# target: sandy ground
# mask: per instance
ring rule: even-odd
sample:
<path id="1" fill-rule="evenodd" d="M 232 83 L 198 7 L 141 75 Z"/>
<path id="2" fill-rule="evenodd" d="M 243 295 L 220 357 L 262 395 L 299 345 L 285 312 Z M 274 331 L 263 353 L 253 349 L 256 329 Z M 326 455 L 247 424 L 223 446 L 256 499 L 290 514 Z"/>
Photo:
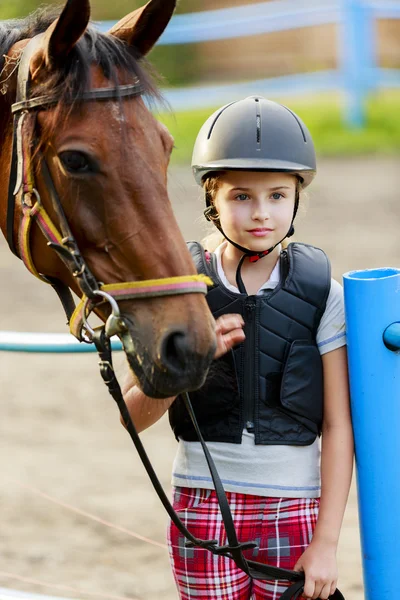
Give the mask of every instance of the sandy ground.
<path id="1" fill-rule="evenodd" d="M 116 407 L 100 381 L 95 355 L 56 356 L 2 353 L 0 364 L 1 397 L 0 448 L 2 471 L 0 490 L 0 586 L 40 593 L 73 597 L 100 597 L 125 596 L 136 599 L 156 598 L 177 599 L 166 550 L 91 520 L 37 494 L 34 488 L 59 500 L 163 544 L 167 519 L 127 436 L 119 423 Z M 301 216 L 296 238 L 323 247 L 331 256 L 335 278 L 348 270 L 379 266 L 397 266 L 400 253 L 398 191 L 398 159 L 323 160 L 310 196 L 307 214 Z M 62 311 L 53 292 L 29 275 L 0 240 L 1 289 L 0 300 L 0 329 L 24 331 L 65 331 Z M 355 489 L 352 488 L 339 548 L 340 587 L 348 600 L 363 599 L 361 566 Z M 171 192 L 177 216 L 187 239 L 200 238 L 201 200 L 187 169 L 172 169 L 170 178 Z M 164 485 L 169 489 L 169 475 L 176 444 L 166 421 L 162 421 L 142 436 Z M 37 580 L 59 588 L 35 584 L 18 578 Z"/>

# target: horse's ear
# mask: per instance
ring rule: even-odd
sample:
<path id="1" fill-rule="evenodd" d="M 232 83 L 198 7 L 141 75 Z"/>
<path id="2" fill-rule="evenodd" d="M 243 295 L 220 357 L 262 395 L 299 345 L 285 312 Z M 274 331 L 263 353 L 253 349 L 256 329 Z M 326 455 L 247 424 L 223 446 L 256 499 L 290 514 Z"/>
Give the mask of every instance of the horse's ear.
<path id="1" fill-rule="evenodd" d="M 135 47 L 141 55 L 147 54 L 153 47 L 165 29 L 169 22 L 176 6 L 176 0 L 150 0 L 145 6 L 132 12 L 119 21 L 108 33 L 118 38 L 126 43 L 130 46 Z"/>
<path id="2" fill-rule="evenodd" d="M 33 57 L 31 65 L 31 73 L 33 79 L 40 68 L 44 67 L 51 70 L 54 69 L 64 61 L 77 42 L 86 30 L 90 17 L 90 5 L 89 0 L 67 0 L 61 15 L 50 25 L 44 34 L 41 48 L 37 55 Z"/>

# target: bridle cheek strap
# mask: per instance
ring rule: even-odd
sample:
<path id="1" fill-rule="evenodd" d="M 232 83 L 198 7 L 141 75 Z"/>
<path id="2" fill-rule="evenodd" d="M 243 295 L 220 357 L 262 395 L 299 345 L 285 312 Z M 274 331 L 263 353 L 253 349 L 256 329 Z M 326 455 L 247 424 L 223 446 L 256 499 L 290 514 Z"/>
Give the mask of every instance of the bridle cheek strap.
<path id="1" fill-rule="evenodd" d="M 87 341 L 85 335 L 90 328 L 87 323 L 87 318 L 92 311 L 107 300 L 108 295 L 116 301 L 133 300 L 194 293 L 198 293 L 207 294 L 207 287 L 213 285 L 212 279 L 204 275 L 190 275 L 167 278 L 130 282 L 100 285 L 99 289 L 103 298 L 101 302 L 96 302 L 84 295 L 75 310 L 70 321 L 70 331 L 75 337 L 81 341 Z"/>
<path id="2" fill-rule="evenodd" d="M 34 264 L 30 248 L 30 237 L 32 222 L 36 222 L 48 242 L 61 243 L 62 237 L 42 205 L 39 193 L 35 187 L 30 145 L 36 122 L 36 116 L 26 113 L 20 115 L 17 127 L 17 150 L 18 162 L 16 183 L 14 193 L 21 207 L 22 219 L 18 234 L 18 249 L 19 255 L 28 270 L 43 282 L 50 284 L 49 280 L 38 272 Z"/>
<path id="3" fill-rule="evenodd" d="M 27 202 L 27 195 L 24 195 L 22 202 L 22 210 L 23 216 L 21 226 L 19 232 L 19 248 L 20 256 L 24 264 L 29 271 L 43 282 L 50 283 L 47 279 L 38 272 L 33 261 L 30 249 L 30 236 L 32 221 L 36 222 L 47 240 L 54 243 L 61 244 L 61 236 L 54 225 L 41 203 L 39 196 L 36 196 L 36 203 L 31 207 Z M 36 190 L 33 191 L 35 196 Z"/>

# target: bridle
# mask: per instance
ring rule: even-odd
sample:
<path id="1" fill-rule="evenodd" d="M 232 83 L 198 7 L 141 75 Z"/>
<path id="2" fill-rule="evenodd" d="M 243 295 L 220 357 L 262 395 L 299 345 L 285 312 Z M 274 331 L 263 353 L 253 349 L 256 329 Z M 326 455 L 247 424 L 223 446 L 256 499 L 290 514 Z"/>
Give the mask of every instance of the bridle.
<path id="1" fill-rule="evenodd" d="M 263 564 L 244 558 L 243 551 L 257 547 L 255 542 L 239 542 L 227 498 L 214 463 L 200 431 L 188 394 L 182 395 L 202 446 L 212 477 L 226 531 L 228 544 L 219 547 L 218 540 L 202 540 L 193 536 L 180 519 L 168 499 L 147 455 L 127 409 L 112 363 L 111 336 L 118 334 L 125 348 L 131 344 L 131 340 L 120 314 L 118 302 L 123 300 L 192 293 L 207 293 L 207 285 L 212 285 L 212 280 L 202 275 L 178 277 L 104 285 L 95 278 L 88 268 L 70 228 L 44 156 L 38 152 L 41 173 L 50 195 L 53 209 L 58 221 L 58 227 L 54 224 L 42 204 L 35 182 L 30 143 L 34 135 L 37 112 L 57 103 L 57 99 L 50 96 L 29 98 L 30 61 L 40 42 L 41 36 L 36 36 L 27 45 L 22 54 L 18 70 L 17 98 L 11 109 L 14 116 L 13 143 L 7 212 L 7 241 L 12 252 L 19 257 L 33 274 L 46 283 L 51 284 L 58 294 L 66 313 L 71 332 L 81 341 L 95 342 L 100 358 L 99 364 L 102 377 L 117 405 L 130 435 L 155 489 L 170 518 L 187 540 L 186 547 L 199 547 L 218 555 L 230 558 L 253 579 L 283 579 L 294 583 L 281 595 L 281 600 L 296 600 L 301 595 L 304 585 L 304 574 Z M 62 282 L 39 273 L 34 265 L 30 249 L 30 232 L 33 221 L 38 225 L 48 244 L 59 256 L 77 281 L 82 292 L 82 299 L 76 308 L 70 289 Z M 131 84 L 112 88 L 99 88 L 85 92 L 82 96 L 82 101 L 95 101 L 112 100 L 143 95 L 144 91 L 140 81 Z M 105 301 L 111 305 L 111 313 L 104 326 L 92 330 L 86 319 L 89 314 L 100 302 Z M 13 239 L 16 201 L 20 203 L 23 215 L 17 242 Z M 337 589 L 332 598 L 336 600 L 344 600 L 342 594 Z"/>
<path id="2" fill-rule="evenodd" d="M 128 345 L 130 336 L 119 312 L 118 301 L 191 293 L 207 293 L 208 278 L 196 275 L 110 284 L 104 285 L 95 278 L 82 255 L 66 218 L 61 201 L 52 178 L 45 156 L 39 151 L 35 152 L 41 174 L 51 199 L 52 208 L 59 224 L 54 224 L 42 203 L 35 181 L 32 152 L 32 142 L 35 132 L 37 112 L 57 104 L 59 98 L 49 95 L 30 98 L 30 63 L 41 42 L 42 35 L 37 35 L 29 41 L 21 56 L 18 69 L 16 102 L 12 105 L 13 123 L 13 142 L 7 210 L 7 241 L 12 252 L 22 259 L 29 271 L 41 280 L 52 285 L 62 302 L 72 334 L 81 341 L 91 341 L 91 329 L 87 323 L 88 314 L 103 302 L 109 302 L 112 310 L 106 324 L 107 335 L 120 335 L 124 348 Z M 30 234 L 33 221 L 38 225 L 49 246 L 57 253 L 77 282 L 82 293 L 81 301 L 76 308 L 70 288 L 60 280 L 38 273 L 33 261 L 30 246 Z M 83 93 L 81 98 L 82 102 L 116 100 L 140 96 L 145 92 L 140 80 L 136 80 L 133 84 L 123 85 L 117 87 L 92 89 Z M 14 240 L 15 203 L 20 203 L 22 218 L 17 241 Z"/>

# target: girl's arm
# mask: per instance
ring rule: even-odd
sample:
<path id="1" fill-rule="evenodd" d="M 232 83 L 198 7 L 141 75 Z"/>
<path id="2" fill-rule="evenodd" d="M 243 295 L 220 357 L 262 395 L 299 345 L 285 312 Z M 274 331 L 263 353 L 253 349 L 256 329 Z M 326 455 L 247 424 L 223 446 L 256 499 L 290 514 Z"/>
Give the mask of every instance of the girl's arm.
<path id="1" fill-rule="evenodd" d="M 342 522 L 351 482 L 353 463 L 353 439 L 349 395 L 346 345 L 322 356 L 324 380 L 324 414 L 322 430 L 321 475 L 321 497 L 319 515 L 311 543 L 296 565 L 296 570 L 304 570 L 306 577 L 304 595 L 308 598 L 317 598 L 326 599 L 335 591 L 337 579 L 336 552 Z"/>
<path id="2" fill-rule="evenodd" d="M 129 369 L 122 387 L 122 391 L 128 410 L 136 429 L 139 433 L 152 425 L 160 419 L 169 408 L 175 399 L 175 396 L 165 399 L 155 399 L 147 396 L 139 389 L 133 375 Z M 236 314 L 228 314 L 220 316 L 216 321 L 216 336 L 217 346 L 214 358 L 218 358 L 227 352 L 234 346 L 244 340 L 244 336 L 243 327 L 244 323 L 242 317 Z M 125 425 L 122 418 L 121 416 L 121 423 Z"/>
<path id="3" fill-rule="evenodd" d="M 131 372 L 128 371 L 125 383 L 122 387 L 122 391 L 125 403 L 127 407 L 132 420 L 138 433 L 142 432 L 160 419 L 167 411 L 175 399 L 176 396 L 164 399 L 155 399 L 145 395 L 136 384 Z M 125 426 L 122 416 L 120 416 L 121 423 Z"/>

